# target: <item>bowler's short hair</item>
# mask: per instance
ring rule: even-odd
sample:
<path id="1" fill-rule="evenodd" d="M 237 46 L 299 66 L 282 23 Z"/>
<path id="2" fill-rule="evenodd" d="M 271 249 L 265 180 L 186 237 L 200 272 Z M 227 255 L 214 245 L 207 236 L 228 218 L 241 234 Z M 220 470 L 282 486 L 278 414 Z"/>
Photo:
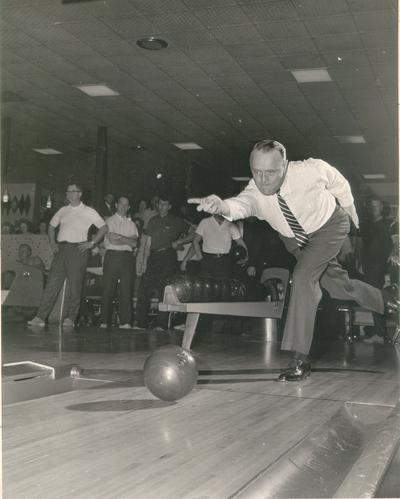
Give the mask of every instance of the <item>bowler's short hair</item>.
<path id="1" fill-rule="evenodd" d="M 276 150 L 279 151 L 283 159 L 286 160 L 286 150 L 284 146 L 280 142 L 273 140 L 269 139 L 265 139 L 256 143 L 253 147 L 252 152 L 253 153 L 257 151 L 266 152 L 268 152 L 272 150 Z"/>

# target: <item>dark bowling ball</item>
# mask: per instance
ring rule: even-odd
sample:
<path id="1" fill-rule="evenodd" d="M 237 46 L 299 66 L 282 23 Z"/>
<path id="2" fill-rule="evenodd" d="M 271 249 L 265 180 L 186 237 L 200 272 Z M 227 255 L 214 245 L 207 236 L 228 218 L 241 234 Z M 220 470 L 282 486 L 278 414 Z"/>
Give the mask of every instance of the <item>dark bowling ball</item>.
<path id="1" fill-rule="evenodd" d="M 147 359 L 144 366 L 144 383 L 151 393 L 158 398 L 165 401 L 175 401 L 187 395 L 192 389 L 196 383 L 198 373 L 195 359 L 189 351 L 175 345 L 169 345 L 160 348 L 153 352 Z"/>
<path id="2" fill-rule="evenodd" d="M 265 288 L 267 296 L 267 300 L 272 302 L 279 301 L 279 294 L 276 279 L 268 279 L 263 283 L 263 287 Z"/>
<path id="3" fill-rule="evenodd" d="M 221 282 L 221 301 L 223 302 L 227 302 L 231 301 L 231 284 L 229 279 L 223 279 L 219 282 Z"/>
<path id="4" fill-rule="evenodd" d="M 246 297 L 246 287 L 244 283 L 238 279 L 231 279 L 230 287 L 231 289 L 231 301 L 245 301 Z"/>
<path id="5" fill-rule="evenodd" d="M 192 283 L 190 279 L 186 276 L 182 275 L 178 275 L 173 278 L 171 282 L 171 286 L 175 289 L 176 294 L 180 302 L 185 303 L 190 301 L 192 296 Z"/>
<path id="6" fill-rule="evenodd" d="M 212 286 L 212 291 L 213 301 L 218 302 L 222 300 L 222 286 L 221 281 L 217 279 L 213 279 Z"/>
<path id="7" fill-rule="evenodd" d="M 236 263 L 239 261 L 244 259 L 247 255 L 247 253 L 244 247 L 242 247 L 244 246 L 234 245 L 230 253 L 232 260 Z"/>
<path id="8" fill-rule="evenodd" d="M 195 278 L 192 282 L 192 301 L 195 302 L 202 302 L 203 298 L 202 286 L 202 282 L 200 278 Z"/>
<path id="9" fill-rule="evenodd" d="M 202 301 L 205 302 L 212 302 L 213 300 L 213 292 L 212 279 L 208 278 L 203 278 L 201 279 L 202 283 Z"/>

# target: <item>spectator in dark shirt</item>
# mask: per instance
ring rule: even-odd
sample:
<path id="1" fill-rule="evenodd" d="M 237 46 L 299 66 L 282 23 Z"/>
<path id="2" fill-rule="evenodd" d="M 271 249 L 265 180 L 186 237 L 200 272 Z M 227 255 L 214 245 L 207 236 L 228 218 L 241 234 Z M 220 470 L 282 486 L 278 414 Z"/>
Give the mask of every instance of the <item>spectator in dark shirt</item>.
<path id="1" fill-rule="evenodd" d="M 141 329 L 146 328 L 149 303 L 153 288 L 158 290 L 159 301 L 162 301 L 163 297 L 164 288 L 167 283 L 169 278 L 174 274 L 177 268 L 177 259 L 176 252 L 172 245 L 186 229 L 186 225 L 183 219 L 170 214 L 171 204 L 170 199 L 166 196 L 161 196 L 158 205 L 158 214 L 154 216 L 149 220 L 145 233 L 150 239 L 150 255 L 147 264 L 146 271 L 142 278 L 138 293 L 138 297 L 136 313 L 136 328 Z M 167 326 L 168 314 L 159 312 L 157 318 L 157 329 L 165 329 Z"/>

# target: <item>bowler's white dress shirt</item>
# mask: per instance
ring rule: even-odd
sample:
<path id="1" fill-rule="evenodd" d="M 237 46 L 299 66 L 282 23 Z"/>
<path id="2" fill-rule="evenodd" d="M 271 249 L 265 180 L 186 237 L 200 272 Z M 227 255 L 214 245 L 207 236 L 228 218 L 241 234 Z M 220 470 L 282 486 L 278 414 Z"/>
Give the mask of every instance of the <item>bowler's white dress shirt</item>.
<path id="1" fill-rule="evenodd" d="M 55 228 L 59 226 L 59 230 L 57 238 L 58 242 L 66 242 L 75 243 L 87 241 L 88 231 L 91 225 L 95 225 L 98 229 L 106 224 L 105 223 L 101 216 L 92 208 L 86 205 L 81 202 L 78 206 L 74 206 L 68 205 L 61 208 L 57 211 L 50 221 L 50 225 Z"/>
<path id="2" fill-rule="evenodd" d="M 349 183 L 340 172 L 326 162 L 319 159 L 310 158 L 306 160 L 289 162 L 287 172 L 280 190 L 281 195 L 300 224 L 307 234 L 311 234 L 323 226 L 334 212 L 337 200 L 342 207 L 350 207 L 354 202 Z M 238 196 L 225 200 L 229 207 L 230 213 L 227 220 L 237 220 L 253 216 L 266 221 L 277 231 L 285 237 L 295 237 L 279 206 L 277 195 L 265 195 L 260 192 L 252 178 L 247 186 Z"/>
<path id="3" fill-rule="evenodd" d="M 117 213 L 108 218 L 106 222 L 108 226 L 109 233 L 113 233 L 127 237 L 133 237 L 138 235 L 136 224 L 127 217 L 123 217 Z M 132 252 L 133 248 L 127 244 L 116 245 L 111 243 L 107 234 L 105 235 L 104 242 L 104 246 L 107 250 L 124 251 L 128 251 Z"/>

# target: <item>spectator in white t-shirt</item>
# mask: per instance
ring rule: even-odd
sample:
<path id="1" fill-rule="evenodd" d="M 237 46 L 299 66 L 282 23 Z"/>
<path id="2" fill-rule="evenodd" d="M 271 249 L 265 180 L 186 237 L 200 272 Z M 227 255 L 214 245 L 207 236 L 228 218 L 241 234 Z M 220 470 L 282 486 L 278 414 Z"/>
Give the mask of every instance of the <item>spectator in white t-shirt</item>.
<path id="1" fill-rule="evenodd" d="M 202 220 L 197 227 L 191 247 L 181 265 L 181 270 L 184 271 L 187 263 L 195 253 L 201 261 L 201 275 L 219 278 L 229 278 L 231 271 L 231 260 L 229 255 L 232 245 L 232 241 L 245 248 L 247 254 L 247 248 L 235 224 L 218 215 L 214 215 Z M 202 240 L 202 249 L 199 247 Z"/>

